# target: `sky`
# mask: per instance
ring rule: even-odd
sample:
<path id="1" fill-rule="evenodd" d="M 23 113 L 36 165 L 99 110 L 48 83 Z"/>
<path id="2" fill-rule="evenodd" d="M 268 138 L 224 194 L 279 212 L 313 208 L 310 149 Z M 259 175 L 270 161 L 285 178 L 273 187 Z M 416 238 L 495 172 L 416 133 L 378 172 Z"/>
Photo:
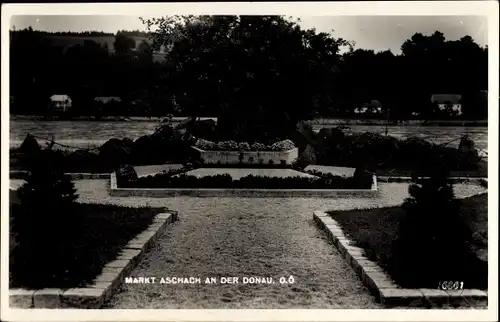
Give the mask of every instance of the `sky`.
<path id="1" fill-rule="evenodd" d="M 437 30 L 441 31 L 448 40 L 455 40 L 467 35 L 471 36 L 481 46 L 487 45 L 487 21 L 485 17 L 477 16 L 313 16 L 299 17 L 303 21 L 299 24 L 304 28 L 313 28 L 321 32 L 330 32 L 334 29 L 333 36 L 356 42 L 355 48 L 371 49 L 378 51 L 390 49 L 393 53 L 400 53 L 400 47 L 404 41 L 417 32 L 428 35 Z M 115 33 L 119 30 L 146 30 L 138 16 L 49 16 L 45 15 L 39 16 L 13 16 L 10 23 L 11 28 L 22 29 L 30 26 L 35 30 L 52 31 L 101 31 Z"/>

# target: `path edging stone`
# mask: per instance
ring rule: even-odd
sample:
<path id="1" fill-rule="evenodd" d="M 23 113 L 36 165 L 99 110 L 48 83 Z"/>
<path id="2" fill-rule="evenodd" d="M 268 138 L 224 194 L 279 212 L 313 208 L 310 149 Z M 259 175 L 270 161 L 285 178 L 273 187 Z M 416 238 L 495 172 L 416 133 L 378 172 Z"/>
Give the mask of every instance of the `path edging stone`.
<path id="1" fill-rule="evenodd" d="M 155 216 L 151 224 L 146 229 L 131 240 L 122 250 L 115 260 L 108 263 L 104 266 L 101 274 L 94 279 L 93 284 L 88 285 L 84 288 L 61 289 L 49 288 L 39 290 L 13 289 L 9 289 L 9 306 L 12 308 L 38 308 L 48 309 L 57 308 L 98 309 L 114 294 L 125 276 L 129 274 L 135 267 L 144 254 L 156 241 L 164 229 L 170 224 L 177 220 L 178 216 L 177 212 L 173 211 L 164 213 L 160 213 Z"/>
<path id="2" fill-rule="evenodd" d="M 444 291 L 436 289 L 410 289 L 402 288 L 376 263 L 364 256 L 362 248 L 355 247 L 353 242 L 345 236 L 342 229 L 338 223 L 326 213 L 322 211 L 313 211 L 313 218 L 318 227 L 326 232 L 328 238 L 334 244 L 345 259 L 350 265 L 370 291 L 374 294 L 378 302 L 390 307 L 401 306 L 411 306 L 420 307 L 424 306 L 449 304 L 458 305 L 463 304 L 469 300 L 484 301 L 488 301 L 488 296 L 486 292 L 475 289 L 468 289 L 456 291 Z"/>
<path id="3" fill-rule="evenodd" d="M 464 183 L 468 183 L 479 184 L 483 186 L 484 182 L 486 182 L 486 188 L 487 186 L 487 178 L 473 177 L 449 177 L 448 179 L 451 183 L 455 184 Z M 378 180 L 379 182 L 390 183 L 409 183 L 413 182 L 411 177 L 399 176 L 378 176 Z M 422 177 L 423 180 L 427 177 Z"/>
<path id="4" fill-rule="evenodd" d="M 109 179 L 111 175 L 110 173 L 65 173 L 65 174 L 70 176 L 72 180 L 79 180 L 100 179 Z M 28 174 L 28 171 L 22 170 L 11 170 L 9 173 L 10 179 L 25 179 Z"/>

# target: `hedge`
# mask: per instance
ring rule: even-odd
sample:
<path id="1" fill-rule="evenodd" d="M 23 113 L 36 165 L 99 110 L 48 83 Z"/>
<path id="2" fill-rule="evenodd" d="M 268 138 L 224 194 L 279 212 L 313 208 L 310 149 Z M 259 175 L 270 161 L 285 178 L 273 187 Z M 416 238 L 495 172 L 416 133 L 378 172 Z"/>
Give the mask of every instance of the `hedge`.
<path id="1" fill-rule="evenodd" d="M 239 179 L 235 180 L 228 174 L 200 177 L 183 174 L 174 175 L 169 173 L 161 174 L 139 178 L 134 182 L 129 182 L 120 188 L 134 187 L 135 188 L 216 188 L 239 189 L 371 189 L 373 181 L 371 174 L 366 172 L 358 172 L 358 174 L 348 178 L 329 174 L 321 174 L 321 176 L 316 178 L 302 177 L 297 176 L 285 178 L 249 175 Z"/>

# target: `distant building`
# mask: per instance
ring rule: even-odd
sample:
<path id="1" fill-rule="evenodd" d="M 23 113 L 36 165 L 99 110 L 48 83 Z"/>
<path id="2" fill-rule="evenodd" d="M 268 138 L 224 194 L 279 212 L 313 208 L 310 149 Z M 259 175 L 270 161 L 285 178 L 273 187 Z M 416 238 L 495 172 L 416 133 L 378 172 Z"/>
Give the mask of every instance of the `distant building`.
<path id="1" fill-rule="evenodd" d="M 68 111 L 71 107 L 72 106 L 72 102 L 71 98 L 67 95 L 63 94 L 55 94 L 50 97 L 51 105 L 52 110 L 55 112 L 64 112 Z"/>
<path id="2" fill-rule="evenodd" d="M 361 107 L 355 108 L 354 113 L 357 114 L 382 114 L 382 107 L 381 103 L 377 100 L 372 100 L 368 103 L 364 103 Z"/>
<path id="3" fill-rule="evenodd" d="M 452 110 L 453 111 L 458 115 L 462 115 L 462 103 L 461 105 L 462 96 L 458 94 L 435 94 L 431 96 L 431 102 L 438 105 L 439 109 L 443 111 L 445 111 L 448 105 L 449 106 L 450 106 Z"/>

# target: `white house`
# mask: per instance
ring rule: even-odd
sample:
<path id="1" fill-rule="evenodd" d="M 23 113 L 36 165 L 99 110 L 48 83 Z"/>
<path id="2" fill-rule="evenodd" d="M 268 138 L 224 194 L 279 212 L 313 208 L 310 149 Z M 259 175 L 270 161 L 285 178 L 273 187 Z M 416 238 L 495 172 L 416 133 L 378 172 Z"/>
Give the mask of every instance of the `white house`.
<path id="1" fill-rule="evenodd" d="M 57 112 L 65 112 L 67 111 L 71 108 L 72 104 L 72 100 L 71 99 L 68 95 L 64 94 L 55 94 L 50 97 L 51 105 L 52 109 Z"/>
<path id="2" fill-rule="evenodd" d="M 382 114 L 382 110 L 381 103 L 377 100 L 372 100 L 368 103 L 364 104 L 360 107 L 355 108 L 354 111 L 355 114 Z"/>
<path id="3" fill-rule="evenodd" d="M 447 107 L 449 105 L 454 113 L 455 111 L 456 115 L 462 115 L 462 106 L 461 102 L 462 96 L 458 94 L 435 94 L 431 96 L 431 102 L 437 104 L 440 110 L 444 111 Z"/>

